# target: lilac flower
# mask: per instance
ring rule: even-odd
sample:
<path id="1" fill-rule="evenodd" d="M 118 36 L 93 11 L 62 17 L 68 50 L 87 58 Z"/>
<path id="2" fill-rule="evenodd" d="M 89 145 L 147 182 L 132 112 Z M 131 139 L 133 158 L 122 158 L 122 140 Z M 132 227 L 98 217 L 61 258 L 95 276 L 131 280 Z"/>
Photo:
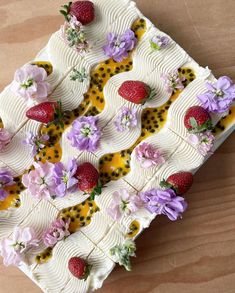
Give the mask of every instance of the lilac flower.
<path id="1" fill-rule="evenodd" d="M 28 105 L 32 105 L 35 100 L 39 102 L 46 101 L 49 93 L 50 93 L 51 89 L 50 85 L 46 82 L 47 74 L 46 70 L 42 68 L 35 65 L 27 64 L 26 64 L 15 72 L 14 80 L 11 86 L 11 90 L 18 95 L 25 99 Z"/>
<path id="2" fill-rule="evenodd" d="M 64 221 L 61 219 L 56 219 L 51 225 L 44 233 L 43 236 L 43 240 L 44 244 L 48 247 L 54 247 L 57 242 L 62 240 L 69 236 L 70 234 L 69 229 L 70 221 Z"/>
<path id="3" fill-rule="evenodd" d="M 107 209 L 107 213 L 115 220 L 120 220 L 123 214 L 128 215 L 135 212 L 141 208 L 143 204 L 141 199 L 140 198 L 137 194 L 131 194 L 125 189 L 121 189 L 120 191 L 116 191 L 113 193 L 113 197 L 109 207 Z"/>
<path id="4" fill-rule="evenodd" d="M 184 89 L 184 85 L 181 83 L 186 79 L 184 78 L 179 76 L 179 74 L 177 70 L 175 70 L 167 74 L 162 74 L 162 76 L 161 77 L 164 82 L 165 87 L 168 93 L 171 93 L 176 91 L 177 89 L 180 90 Z"/>
<path id="5" fill-rule="evenodd" d="M 14 185 L 15 183 L 13 179 L 13 178 L 12 174 L 8 171 L 1 169 L 0 170 L 0 201 L 3 201 L 8 195 L 8 194 L 4 188 L 4 187 Z"/>
<path id="6" fill-rule="evenodd" d="M 205 156 L 209 153 L 210 153 L 213 147 L 215 138 L 211 132 L 209 131 L 205 131 L 205 132 L 194 134 L 190 134 L 188 137 L 188 142 L 192 145 L 196 147 L 198 151 L 201 155 Z"/>
<path id="7" fill-rule="evenodd" d="M 218 113 L 222 113 L 228 111 L 230 106 L 235 100 L 235 85 L 229 77 L 223 76 L 222 76 L 214 83 L 210 83 L 208 82 L 205 84 L 208 90 L 208 91 L 202 94 L 198 95 L 198 99 L 202 104 L 204 108 L 211 112 Z"/>
<path id="8" fill-rule="evenodd" d="M 108 45 L 107 43 L 104 47 L 103 45 L 103 50 L 106 56 L 107 56 L 114 59 L 114 61 L 119 62 L 128 57 L 128 52 L 132 50 L 133 50 L 137 43 L 137 40 L 133 31 L 129 29 L 127 29 L 124 34 L 120 35 L 114 34 L 116 33 L 109 33 L 107 37 Z"/>
<path id="9" fill-rule="evenodd" d="M 168 45 L 170 40 L 169 39 L 167 36 L 163 36 L 157 35 L 159 36 L 154 36 L 150 41 L 150 45 L 151 47 L 154 51 L 159 50 L 163 48 L 166 48 Z"/>
<path id="10" fill-rule="evenodd" d="M 11 238 L 4 238 L 1 242 L 0 247 L 1 245 L 1 254 L 3 258 L 4 265 L 6 266 L 13 265 L 18 266 L 24 259 L 26 254 L 29 250 L 30 249 L 34 247 L 37 247 L 39 241 L 36 239 L 34 231 L 29 227 L 24 228 L 16 227 L 15 227 Z"/>
<path id="11" fill-rule="evenodd" d="M 77 167 L 77 163 L 75 159 L 70 159 L 67 163 L 66 167 L 63 163 L 60 162 L 55 164 L 54 169 L 54 173 L 56 185 L 55 192 L 57 197 L 63 197 L 69 192 L 71 193 L 76 191 L 77 189 L 77 185 L 78 181 L 74 176 L 76 173 Z"/>
<path id="12" fill-rule="evenodd" d="M 123 106 L 121 109 L 119 114 L 116 119 L 114 123 L 116 127 L 117 131 L 122 132 L 131 128 L 133 128 L 137 126 L 137 117 L 136 112 L 137 114 L 137 110 L 136 108 L 130 109 L 127 107 Z"/>
<path id="13" fill-rule="evenodd" d="M 153 149 L 155 148 L 150 144 L 144 142 L 137 147 L 136 146 L 135 152 L 137 160 L 139 161 L 142 168 L 150 168 L 150 167 L 162 164 L 166 161 L 165 160 L 163 156 L 161 151 L 157 149 Z"/>
<path id="14" fill-rule="evenodd" d="M 64 40 L 64 41 L 69 47 L 73 48 L 76 52 L 81 53 L 88 51 L 89 47 L 89 45 L 86 39 L 85 34 L 83 30 L 83 28 L 80 22 L 74 20 L 76 19 L 72 18 L 71 18 L 70 22 L 65 22 L 61 29 L 62 31 L 62 36 Z"/>
<path id="15" fill-rule="evenodd" d="M 145 207 L 152 213 L 154 213 L 158 215 L 162 214 L 166 215 L 169 219 L 173 221 L 177 220 L 186 209 L 187 208 L 187 204 L 184 199 L 183 197 L 177 196 L 173 190 L 171 189 L 167 189 L 163 190 L 159 189 L 152 189 L 146 192 L 142 192 L 140 195 L 141 198 L 145 204 Z"/>
<path id="16" fill-rule="evenodd" d="M 10 141 L 11 140 L 11 136 L 9 132 L 4 128 L 0 128 L 0 153 Z"/>
<path id="17" fill-rule="evenodd" d="M 71 141 L 71 145 L 76 148 L 80 150 L 80 151 L 85 150 L 90 151 L 88 152 L 96 151 L 99 145 L 101 134 L 100 128 L 98 125 L 98 117 L 91 117 L 93 116 L 86 117 L 82 116 L 84 117 L 80 117 L 73 122 L 71 131 L 68 133 L 67 138 Z"/>
<path id="18" fill-rule="evenodd" d="M 38 199 L 46 198 L 47 199 L 54 198 L 55 196 L 55 191 L 56 185 L 53 171 L 55 166 L 51 163 L 47 162 L 43 164 L 43 163 L 40 162 L 36 163 L 35 161 L 34 166 L 35 169 L 30 171 L 28 174 L 24 174 L 22 178 L 22 182 L 32 196 Z"/>
<path id="19" fill-rule="evenodd" d="M 31 149 L 31 154 L 33 157 L 39 153 L 45 146 L 45 142 L 49 140 L 49 136 L 46 134 L 39 136 L 35 135 L 31 132 L 28 132 L 26 135 L 26 139 L 25 139 L 21 142 L 25 145 L 29 146 Z"/>

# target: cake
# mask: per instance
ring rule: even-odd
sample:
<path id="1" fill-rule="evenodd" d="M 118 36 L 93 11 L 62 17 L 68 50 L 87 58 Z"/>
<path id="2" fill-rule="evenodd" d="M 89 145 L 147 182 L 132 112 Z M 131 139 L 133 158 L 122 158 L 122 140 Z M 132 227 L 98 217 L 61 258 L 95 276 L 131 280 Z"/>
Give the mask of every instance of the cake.
<path id="1" fill-rule="evenodd" d="M 47 46 L 32 60 L 17 70 L 12 83 L 0 94 L 0 229 L 1 251 L 5 265 L 16 265 L 28 275 L 45 292 L 89 292 L 99 288 L 117 263 L 131 270 L 130 257 L 134 256 L 136 248 L 134 241 L 156 216 L 162 214 L 173 220 L 180 219 L 187 206 L 184 196 L 192 184 L 193 175 L 234 129 L 235 114 L 235 86 L 227 76 L 216 79 L 208 68 L 202 68 L 177 44 L 167 35 L 159 30 L 139 11 L 134 2 L 127 0 L 96 0 L 75 2 L 61 8 L 66 23 L 50 38 Z"/>

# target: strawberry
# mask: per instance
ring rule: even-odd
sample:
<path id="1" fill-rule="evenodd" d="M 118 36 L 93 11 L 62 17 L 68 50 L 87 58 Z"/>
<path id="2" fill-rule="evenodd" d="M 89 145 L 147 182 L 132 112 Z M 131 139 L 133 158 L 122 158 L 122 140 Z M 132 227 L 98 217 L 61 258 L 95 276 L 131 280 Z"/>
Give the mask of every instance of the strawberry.
<path id="1" fill-rule="evenodd" d="M 69 21 L 71 17 L 71 16 L 75 16 L 78 21 L 83 25 L 86 25 L 90 23 L 94 20 L 95 16 L 94 4 L 90 1 L 77 1 L 73 3 L 69 1 L 68 5 L 63 5 L 62 8 L 64 9 L 60 10 L 60 12 L 65 17 L 66 21 Z"/>
<path id="2" fill-rule="evenodd" d="M 120 87 L 118 91 L 119 95 L 123 98 L 133 103 L 138 104 L 143 104 L 148 100 L 152 99 L 156 94 L 157 93 L 148 86 L 148 85 L 143 82 L 139 81 L 135 81 L 129 80 L 131 81 L 125 81 Z"/>
<path id="3" fill-rule="evenodd" d="M 164 188 L 171 188 L 178 194 L 183 194 L 187 192 L 189 190 L 193 183 L 193 177 L 192 173 L 188 172 L 177 172 L 179 173 L 175 173 L 168 177 L 167 179 L 160 182 L 160 186 Z"/>
<path id="4" fill-rule="evenodd" d="M 195 133 L 202 132 L 206 130 L 211 130 L 212 128 L 212 121 L 209 113 L 203 107 L 199 106 L 192 106 L 187 110 L 185 115 L 184 118 L 184 124 L 187 129 L 191 132 Z"/>
<path id="5" fill-rule="evenodd" d="M 34 106 L 27 110 L 26 114 L 27 118 L 43 123 L 48 124 L 54 123 L 55 124 L 60 124 L 63 128 L 62 115 L 61 103 L 62 102 L 59 101 L 55 102 L 44 102 Z"/>
<path id="6" fill-rule="evenodd" d="M 100 195 L 102 191 L 102 186 L 99 180 L 99 173 L 95 167 L 90 163 L 86 162 L 78 166 L 75 177 L 78 179 L 78 188 L 86 194 L 87 194 L 88 192 L 93 200 L 96 195 Z"/>
<path id="7" fill-rule="evenodd" d="M 81 279 L 85 281 L 88 277 L 90 273 L 92 266 L 88 264 L 82 259 L 78 257 L 73 257 L 69 259 L 68 266 L 70 272 L 71 272 L 73 276 L 79 279 Z"/>

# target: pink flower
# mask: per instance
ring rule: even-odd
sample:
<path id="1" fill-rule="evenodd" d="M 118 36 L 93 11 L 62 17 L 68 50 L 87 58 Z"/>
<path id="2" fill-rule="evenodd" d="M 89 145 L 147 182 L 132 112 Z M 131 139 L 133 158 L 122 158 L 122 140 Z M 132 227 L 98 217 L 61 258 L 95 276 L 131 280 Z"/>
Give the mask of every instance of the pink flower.
<path id="1" fill-rule="evenodd" d="M 160 150 L 156 149 L 150 144 L 146 143 L 142 143 L 142 144 L 137 147 L 136 147 L 135 151 L 138 162 L 139 161 L 142 168 L 149 168 L 155 165 L 163 164 L 165 161 L 165 160 Z"/>
<path id="2" fill-rule="evenodd" d="M 29 250 L 29 249 L 33 247 L 37 247 L 39 241 L 35 238 L 35 234 L 33 230 L 29 227 L 24 228 L 16 227 L 15 227 L 11 238 L 4 238 L 1 242 L 0 247 L 1 245 L 1 254 L 3 258 L 4 265 L 6 266 L 13 265 L 18 266 L 24 259 L 26 254 Z"/>
<path id="3" fill-rule="evenodd" d="M 211 132 L 209 131 L 204 131 L 206 132 L 195 134 L 190 134 L 188 137 L 188 142 L 192 145 L 196 147 L 198 151 L 201 155 L 206 156 L 209 152 L 210 154 L 213 147 L 215 138 Z"/>
<path id="4" fill-rule="evenodd" d="M 115 220 L 120 220 L 123 214 L 128 215 L 135 212 L 141 208 L 143 204 L 143 203 L 138 194 L 130 194 L 126 189 L 122 189 L 122 190 L 114 192 L 113 194 L 113 198 L 110 205 L 107 209 L 107 213 Z"/>
<path id="5" fill-rule="evenodd" d="M 2 151 L 6 145 L 10 142 L 11 138 L 10 133 L 4 128 L 0 128 L 0 151 Z"/>
<path id="6" fill-rule="evenodd" d="M 184 77 L 180 77 L 178 71 L 176 70 L 174 70 L 166 74 L 162 74 L 162 76 L 161 77 L 164 83 L 165 88 L 167 92 L 171 94 L 177 90 L 183 90 L 184 88 L 184 86 L 182 82 L 186 79 Z"/>
<path id="7" fill-rule="evenodd" d="M 53 174 L 54 165 L 51 163 L 47 162 L 43 164 L 43 163 L 40 162 L 36 163 L 35 161 L 34 165 L 35 169 L 31 171 L 28 174 L 24 174 L 22 178 L 22 182 L 24 186 L 28 188 L 30 194 L 35 197 L 39 199 L 46 198 L 46 199 L 53 198 L 55 195 L 55 186 L 56 188 L 55 180 Z"/>
<path id="8" fill-rule="evenodd" d="M 53 222 L 52 223 L 50 227 L 44 232 L 43 237 L 44 244 L 48 247 L 52 247 L 59 241 L 70 235 L 69 228 L 70 221 L 65 222 L 61 219 L 58 219 Z"/>
<path id="9" fill-rule="evenodd" d="M 11 86 L 11 90 L 16 94 L 24 98 L 29 106 L 33 104 L 33 101 L 37 101 L 39 102 L 46 101 L 49 93 L 50 93 L 51 89 L 49 83 L 46 82 L 47 75 L 46 70 L 35 65 L 27 64 L 26 64 L 15 72 L 15 74 L 13 82 Z"/>

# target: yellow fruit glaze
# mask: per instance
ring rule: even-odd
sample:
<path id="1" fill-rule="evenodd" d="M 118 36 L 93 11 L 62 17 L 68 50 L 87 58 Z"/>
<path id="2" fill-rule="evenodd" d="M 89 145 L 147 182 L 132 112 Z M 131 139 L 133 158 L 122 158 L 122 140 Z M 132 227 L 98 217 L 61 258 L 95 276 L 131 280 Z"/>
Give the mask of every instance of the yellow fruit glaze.
<path id="1" fill-rule="evenodd" d="M 106 184 L 108 182 L 112 180 L 116 180 L 126 175 L 130 170 L 130 164 L 131 154 L 133 150 L 138 144 L 149 136 L 160 131 L 166 123 L 168 110 L 170 106 L 176 99 L 181 91 L 176 91 L 171 97 L 165 104 L 160 107 L 156 108 L 150 108 L 144 109 L 142 113 L 141 124 L 141 134 L 135 143 L 131 148 L 116 153 L 104 155 L 100 160 L 99 164 L 99 168 L 100 176 L 102 184 Z M 180 76 L 185 78 L 184 83 L 183 81 L 185 87 L 192 81 L 195 79 L 195 75 L 192 69 L 183 67 L 178 70 Z"/>
<path id="2" fill-rule="evenodd" d="M 140 223 L 136 220 L 135 220 L 130 224 L 129 228 L 129 232 L 126 235 L 127 238 L 132 238 L 136 236 L 140 231 Z"/>
<path id="3" fill-rule="evenodd" d="M 24 190 L 25 189 L 22 183 L 21 182 L 21 177 L 19 176 L 20 177 L 15 177 L 14 180 L 17 183 L 11 186 L 8 186 L 4 188 L 9 195 L 4 201 L 0 201 L 0 211 L 3 210 L 5 210 L 11 207 L 13 208 L 17 208 L 20 207 L 20 198 L 19 196 L 20 192 Z"/>
<path id="4" fill-rule="evenodd" d="M 37 61 L 30 63 L 33 65 L 37 65 L 39 67 L 44 68 L 47 73 L 48 77 L 51 73 L 52 74 L 53 71 L 53 67 L 51 63 L 47 61 Z"/>
<path id="5" fill-rule="evenodd" d="M 226 117 L 221 118 L 219 122 L 218 122 L 214 128 L 213 133 L 216 136 L 220 134 L 230 126 L 233 124 L 235 124 L 235 106 L 232 106 L 229 111 L 228 115 L 224 116 Z"/>

